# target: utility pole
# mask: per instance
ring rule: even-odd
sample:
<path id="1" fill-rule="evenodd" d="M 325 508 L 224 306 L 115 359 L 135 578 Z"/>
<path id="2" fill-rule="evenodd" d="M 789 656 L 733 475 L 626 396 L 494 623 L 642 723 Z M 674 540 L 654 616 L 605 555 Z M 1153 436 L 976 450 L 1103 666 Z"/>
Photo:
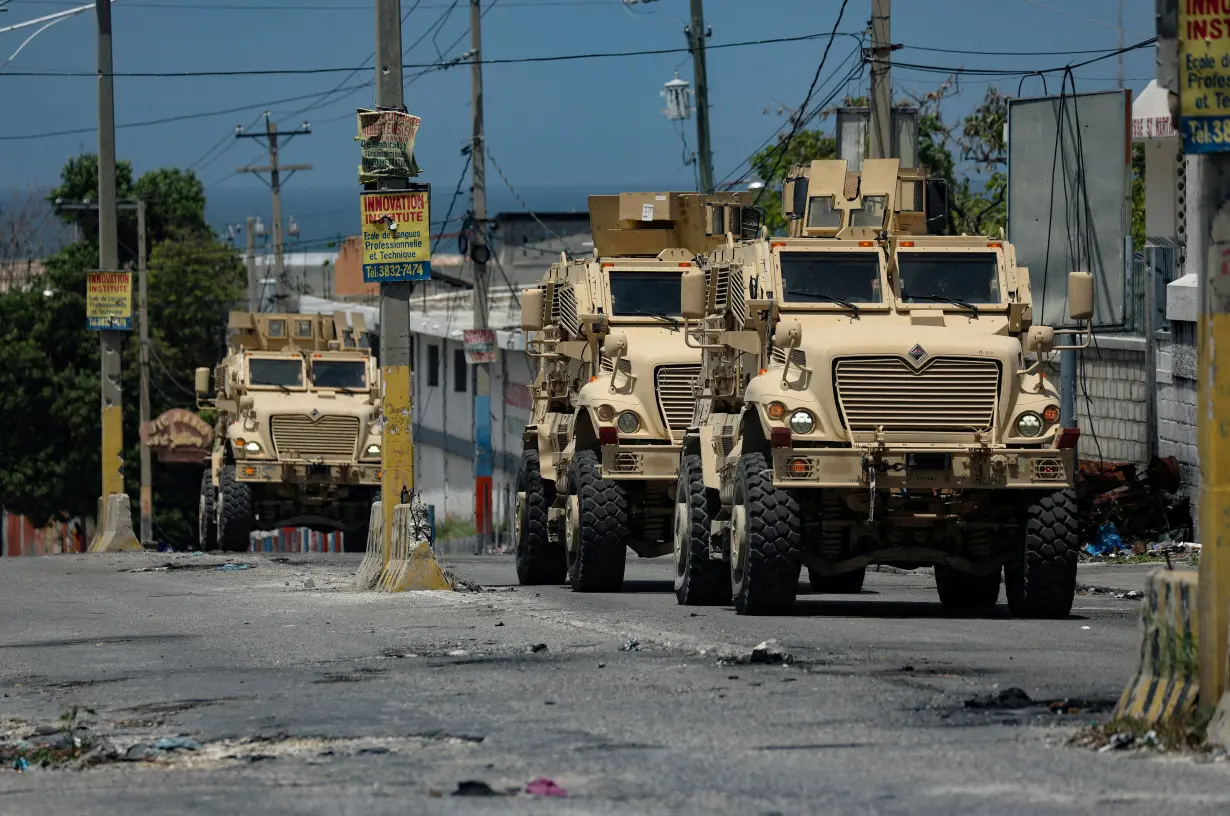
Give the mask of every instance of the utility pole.
<path id="1" fill-rule="evenodd" d="M 890 158 L 892 151 L 892 105 L 891 82 L 891 0 L 872 0 L 872 16 L 871 23 L 872 35 L 870 88 L 871 116 L 869 159 Z"/>
<path id="2" fill-rule="evenodd" d="M 144 200 L 137 200 L 136 205 L 138 224 L 138 309 L 140 352 L 139 426 L 140 430 L 140 514 L 139 535 L 142 546 L 148 548 L 154 545 L 152 529 L 152 473 L 148 432 L 150 418 L 150 346 L 147 301 L 147 241 L 146 220 L 147 208 Z"/>
<path id="3" fill-rule="evenodd" d="M 255 228 L 256 218 L 248 216 L 245 223 L 246 247 L 246 255 L 245 255 L 248 281 L 249 311 L 258 313 L 261 309 L 260 282 L 256 266 L 255 243 Z"/>
<path id="4" fill-rule="evenodd" d="M 1123 90 L 1125 86 L 1124 65 L 1125 34 L 1123 14 L 1124 10 L 1124 0 L 1117 0 L 1118 55 L 1117 62 L 1117 90 Z"/>
<path id="5" fill-rule="evenodd" d="M 491 252 L 487 240 L 487 210 L 486 205 L 481 26 L 481 0 L 470 0 L 471 101 L 472 121 L 471 162 L 473 211 L 476 228 L 470 250 L 474 281 L 473 298 L 473 325 L 476 330 L 489 330 L 489 270 L 487 264 Z M 490 365 L 486 362 L 477 362 L 475 366 L 473 413 L 475 448 L 475 507 L 476 531 L 479 541 L 479 552 L 487 551 L 490 543 L 492 530 L 491 518 L 492 500 L 493 458 L 491 442 Z"/>
<path id="6" fill-rule="evenodd" d="M 409 502 L 414 488 L 413 456 L 411 412 L 410 298 L 413 290 L 413 282 L 380 282 L 380 355 L 384 392 L 381 405 L 383 426 L 381 495 L 384 525 L 383 557 L 386 567 L 389 562 L 394 510 L 396 504 Z M 378 110 L 405 111 L 402 66 L 402 33 L 400 0 L 375 0 L 375 102 Z M 406 190 L 409 186 L 409 178 L 380 178 L 376 183 L 377 190 Z"/>
<path id="7" fill-rule="evenodd" d="M 710 132 L 707 76 L 705 56 L 705 44 L 708 34 L 704 24 L 703 0 L 690 0 L 690 24 L 685 31 L 688 37 L 688 46 L 692 55 L 695 87 L 697 135 L 699 174 L 701 193 L 714 193 L 714 186 Z"/>
<path id="8" fill-rule="evenodd" d="M 264 132 L 245 132 L 237 125 L 236 138 L 266 139 L 268 145 L 269 166 L 246 166 L 238 168 L 235 172 L 255 174 L 264 181 L 264 174 L 269 173 L 269 180 L 265 182 L 270 187 L 272 196 L 272 221 L 274 252 L 274 273 L 277 289 L 277 300 L 280 305 L 286 296 L 284 268 L 284 251 L 281 200 L 281 184 L 289 179 L 296 171 L 313 169 L 311 164 L 284 165 L 279 163 L 279 138 L 283 145 L 296 135 L 307 135 L 311 133 L 310 125 L 305 121 L 297 130 L 279 134 L 277 125 L 266 111 Z M 289 172 L 284 181 L 281 177 L 281 171 Z"/>
<path id="9" fill-rule="evenodd" d="M 110 0 L 96 0 L 98 89 L 98 165 L 99 269 L 104 272 L 118 272 L 118 246 L 113 62 L 112 57 L 112 24 Z M 121 373 L 121 356 L 123 332 L 103 329 L 100 333 L 101 379 L 101 492 L 98 541 L 105 527 L 105 513 L 108 496 L 125 493 L 124 478 Z"/>

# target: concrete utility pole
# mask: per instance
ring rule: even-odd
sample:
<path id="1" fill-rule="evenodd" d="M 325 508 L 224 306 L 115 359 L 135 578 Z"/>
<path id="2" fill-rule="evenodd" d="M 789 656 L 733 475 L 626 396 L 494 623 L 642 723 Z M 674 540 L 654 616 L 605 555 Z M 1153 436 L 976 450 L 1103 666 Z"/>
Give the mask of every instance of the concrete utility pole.
<path id="1" fill-rule="evenodd" d="M 690 24 L 685 31 L 688 37 L 689 49 L 692 55 L 695 87 L 697 133 L 697 157 L 701 192 L 708 193 L 714 192 L 714 186 L 710 132 L 707 76 L 705 56 L 705 42 L 708 36 L 703 17 L 703 0 L 690 0 Z"/>
<path id="2" fill-rule="evenodd" d="M 245 223 L 246 247 L 246 264 L 248 280 L 249 308 L 250 312 L 259 312 L 261 307 L 260 280 L 256 266 L 255 243 L 255 228 L 256 218 L 248 216 Z"/>
<path id="3" fill-rule="evenodd" d="M 394 508 L 398 503 L 409 502 L 414 486 L 411 405 L 410 300 L 414 284 L 410 282 L 385 282 L 380 284 L 380 357 L 383 379 L 382 417 L 384 430 L 382 445 L 382 506 L 384 518 L 384 540 L 382 549 L 385 565 L 389 560 Z M 402 33 L 400 0 L 375 0 L 375 102 L 378 109 L 404 111 L 402 60 Z M 377 181 L 376 190 L 406 190 L 409 186 L 409 178 L 382 178 Z"/>
<path id="4" fill-rule="evenodd" d="M 113 70 L 112 51 L 112 28 L 110 0 L 96 0 L 97 31 L 98 101 L 98 164 L 99 270 L 105 272 L 118 272 L 118 244 Z M 109 495 L 124 494 L 121 370 L 121 352 L 123 332 L 112 330 L 100 331 L 101 371 L 101 493 L 99 527 L 100 535 L 105 525 L 103 517 Z"/>
<path id="5" fill-rule="evenodd" d="M 277 124 L 265 112 L 265 132 L 244 132 L 237 127 L 236 138 L 267 139 L 270 161 L 268 166 L 246 166 L 238 168 L 235 172 L 256 174 L 264 181 L 264 174 L 268 173 L 270 177 L 267 182 L 272 194 L 272 223 L 275 260 L 274 273 L 277 289 L 277 300 L 280 305 L 285 299 L 284 250 L 281 199 L 281 171 L 288 171 L 286 182 L 296 171 L 313 169 L 311 164 L 284 165 L 279 163 L 279 137 L 283 145 L 296 135 L 306 135 L 311 133 L 310 125 L 305 121 L 297 130 L 279 134 Z"/>
<path id="6" fill-rule="evenodd" d="M 136 203 L 138 226 L 138 309 L 140 352 L 140 391 L 139 395 L 140 425 L 140 513 L 139 536 L 143 547 L 154 547 L 152 528 L 152 471 L 147 429 L 150 421 L 150 346 L 147 301 L 147 240 L 146 219 L 147 209 L 145 201 L 139 199 Z"/>
<path id="7" fill-rule="evenodd" d="M 473 298 L 473 325 L 478 330 L 489 330 L 489 270 L 487 264 L 491 252 L 487 242 L 487 214 L 485 188 L 485 154 L 483 108 L 481 23 L 481 0 L 470 0 L 471 99 L 472 119 L 471 165 L 473 210 L 476 229 L 470 247 L 474 283 Z M 487 550 L 491 539 L 493 456 L 491 442 L 490 363 L 480 362 L 475 365 L 473 412 L 475 448 L 475 519 L 480 552 Z"/>
<path id="8" fill-rule="evenodd" d="M 869 159 L 891 158 L 892 148 L 891 40 L 891 0 L 872 0 L 872 14 L 871 25 L 872 33 L 870 95 L 871 110 Z"/>

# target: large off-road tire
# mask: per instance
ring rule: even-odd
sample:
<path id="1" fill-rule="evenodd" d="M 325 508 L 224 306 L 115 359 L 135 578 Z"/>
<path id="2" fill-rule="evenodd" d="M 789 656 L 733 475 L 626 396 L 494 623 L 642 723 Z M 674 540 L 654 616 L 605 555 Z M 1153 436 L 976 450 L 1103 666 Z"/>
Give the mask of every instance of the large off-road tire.
<path id="1" fill-rule="evenodd" d="M 732 529 L 731 575 L 735 609 L 738 614 L 761 615 L 788 614 L 794 608 L 801 568 L 802 542 L 802 525 L 799 502 L 791 491 L 772 485 L 772 470 L 763 452 L 745 453 L 739 460 L 734 488 L 735 527 L 742 526 L 742 530 Z"/>
<path id="2" fill-rule="evenodd" d="M 700 455 L 688 454 L 682 457 L 677 486 L 674 522 L 674 555 L 675 571 L 674 588 L 678 603 L 684 605 L 713 605 L 729 603 L 731 596 L 728 568 L 724 562 L 712 559 L 709 552 L 711 522 L 720 509 L 720 500 L 715 491 L 705 489 Z"/>
<path id="3" fill-rule="evenodd" d="M 1030 618 L 1063 618 L 1069 615 L 1075 597 L 1079 543 L 1076 490 L 1068 488 L 1038 495 L 1027 504 L 1024 511 L 1024 561 L 1005 566 L 1004 575 L 1008 604 L 1012 616 Z"/>
<path id="4" fill-rule="evenodd" d="M 616 481 L 602 479 L 597 453 L 589 450 L 581 450 L 574 455 L 569 476 L 570 500 L 575 497 L 578 522 L 575 526 L 571 519 L 565 519 L 566 534 L 575 535 L 574 549 L 568 553 L 568 576 L 572 590 L 580 592 L 616 592 L 622 589 L 625 567 L 628 514 L 628 501 L 625 488 Z"/>
<path id="5" fill-rule="evenodd" d="M 809 582 L 813 590 L 820 593 L 835 594 L 856 594 L 861 592 L 865 579 L 866 567 L 836 575 L 823 576 L 809 569 L 808 572 Z"/>
<path id="6" fill-rule="evenodd" d="M 217 545 L 216 490 L 213 484 L 211 471 L 207 470 L 203 473 L 200 491 L 198 522 L 198 536 L 197 549 L 201 551 L 213 550 Z"/>
<path id="7" fill-rule="evenodd" d="M 986 610 L 994 607 L 998 601 L 1000 588 L 1000 570 L 984 576 L 976 576 L 958 571 L 945 565 L 936 565 L 934 570 L 936 586 L 941 603 L 945 608 L 965 610 Z"/>
<path id="8" fill-rule="evenodd" d="M 562 542 L 552 542 L 548 530 L 548 509 L 555 500 L 555 484 L 541 479 L 539 451 L 530 449 L 523 451 L 517 478 L 517 492 L 525 494 L 523 509 L 518 509 L 515 561 L 517 574 L 520 585 L 563 584 L 567 577 L 567 562 Z"/>
<path id="9" fill-rule="evenodd" d="M 235 465 L 226 465 L 221 468 L 219 478 L 220 483 L 217 502 L 217 540 L 219 549 L 230 552 L 246 552 L 250 545 L 250 537 L 253 527 L 253 506 L 251 486 L 235 479 Z"/>

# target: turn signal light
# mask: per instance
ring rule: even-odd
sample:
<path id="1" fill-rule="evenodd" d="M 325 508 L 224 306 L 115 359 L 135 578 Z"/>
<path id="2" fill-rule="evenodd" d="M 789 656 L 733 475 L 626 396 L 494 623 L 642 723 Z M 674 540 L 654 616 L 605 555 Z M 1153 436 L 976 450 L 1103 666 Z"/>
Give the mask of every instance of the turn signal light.
<path id="1" fill-rule="evenodd" d="M 903 241 L 899 243 L 901 247 L 907 247 L 911 248 L 915 246 L 915 243 L 912 241 Z"/>
<path id="2" fill-rule="evenodd" d="M 788 466 L 790 474 L 796 477 L 804 477 L 808 475 L 810 468 L 808 460 L 801 458 L 790 459 Z"/>
<path id="3" fill-rule="evenodd" d="M 875 245 L 873 241 L 860 241 L 859 244 L 860 247 L 872 247 Z"/>
<path id="4" fill-rule="evenodd" d="M 786 407 L 782 402 L 772 402 L 767 405 L 766 411 L 770 419 L 775 421 L 779 421 L 785 417 Z"/>
<path id="5" fill-rule="evenodd" d="M 1059 421 L 1060 412 L 1058 407 L 1053 405 L 1045 408 L 1043 412 L 1043 417 L 1047 423 L 1052 423 Z"/>

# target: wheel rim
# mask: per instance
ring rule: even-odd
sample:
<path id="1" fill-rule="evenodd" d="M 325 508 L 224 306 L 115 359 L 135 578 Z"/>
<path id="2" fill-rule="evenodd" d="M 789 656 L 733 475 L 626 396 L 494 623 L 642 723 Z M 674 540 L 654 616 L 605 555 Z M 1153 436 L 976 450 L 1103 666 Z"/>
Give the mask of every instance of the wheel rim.
<path id="1" fill-rule="evenodd" d="M 674 525 L 674 538 L 673 542 L 677 582 L 676 588 L 685 576 L 688 558 L 689 542 L 687 536 L 687 530 L 689 526 L 688 512 L 689 506 L 685 501 L 678 501 L 675 506 Z"/>
<path id="2" fill-rule="evenodd" d="M 565 545 L 570 556 L 575 557 L 577 552 L 580 534 L 579 527 L 580 523 L 579 504 L 579 498 L 575 495 L 569 495 L 566 504 L 566 514 L 564 523 L 565 531 Z"/>
<path id="3" fill-rule="evenodd" d="M 747 558 L 747 538 L 746 510 L 743 505 L 739 504 L 732 507 L 732 518 L 730 531 L 731 545 L 731 559 L 732 571 L 736 578 L 741 580 L 746 568 Z"/>
<path id="4" fill-rule="evenodd" d="M 526 526 L 526 521 L 525 516 L 527 512 L 527 495 L 525 491 L 519 491 L 516 495 L 516 505 L 514 517 L 514 540 L 520 545 L 523 540 L 522 536 Z"/>

